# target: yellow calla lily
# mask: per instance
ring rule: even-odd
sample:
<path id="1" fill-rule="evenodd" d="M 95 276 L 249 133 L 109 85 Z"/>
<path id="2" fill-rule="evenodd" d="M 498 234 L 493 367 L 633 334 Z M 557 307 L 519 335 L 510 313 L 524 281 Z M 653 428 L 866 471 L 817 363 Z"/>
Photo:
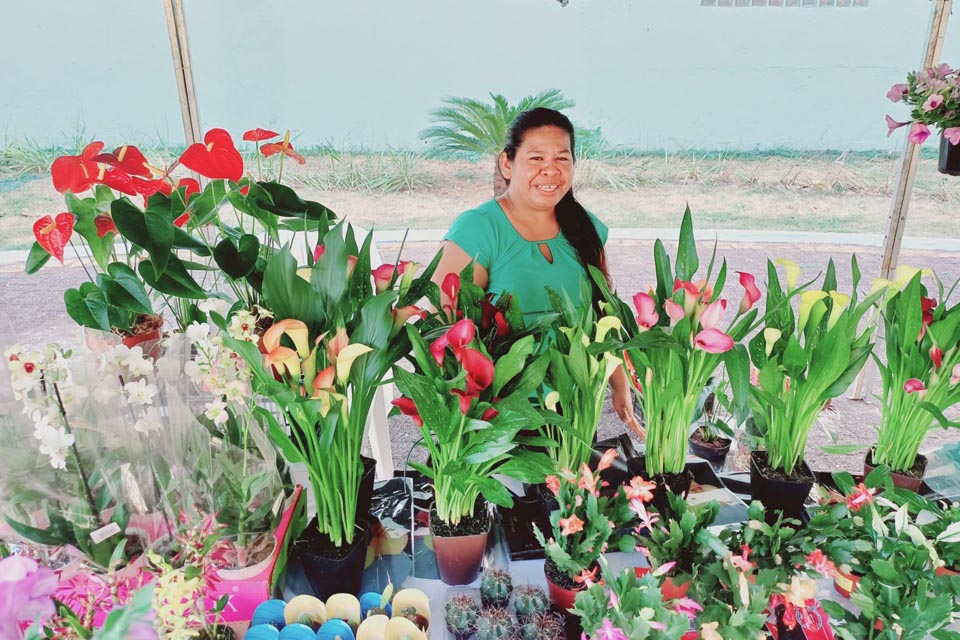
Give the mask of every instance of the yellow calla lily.
<path id="1" fill-rule="evenodd" d="M 827 325 L 828 330 L 834 326 L 845 308 L 849 305 L 851 298 L 849 295 L 835 291 L 831 291 L 829 295 L 833 303 Z"/>
<path id="2" fill-rule="evenodd" d="M 604 364 L 605 364 L 603 381 L 605 385 L 615 371 L 620 367 L 622 363 L 620 359 L 610 353 L 605 353 L 603 357 Z"/>
<path id="3" fill-rule="evenodd" d="M 273 366 L 280 373 L 282 369 L 286 369 L 292 381 L 299 385 L 299 381 L 301 370 L 300 359 L 296 351 L 287 347 L 279 346 L 268 352 L 264 360 L 264 364 L 268 366 Z"/>
<path id="4" fill-rule="evenodd" d="M 788 293 L 794 290 L 800 274 L 800 269 L 798 264 L 794 261 L 786 259 L 779 258 L 774 260 L 775 264 L 783 266 L 785 271 L 787 290 Z"/>
<path id="5" fill-rule="evenodd" d="M 338 383 L 342 385 L 346 383 L 347 379 L 349 378 L 350 370 L 355 359 L 360 356 L 373 350 L 371 347 L 358 343 L 348 345 L 341 350 L 337 356 L 336 367 Z"/>
<path id="6" fill-rule="evenodd" d="M 829 295 L 827 292 L 820 290 L 804 291 L 800 297 L 801 300 L 799 310 L 798 327 L 798 331 L 802 332 L 807 324 L 813 306 L 820 302 Z"/>
<path id="7" fill-rule="evenodd" d="M 547 409 L 551 411 L 556 411 L 560 398 L 559 392 L 555 390 L 549 392 L 546 396 L 544 400 L 544 404 Z"/>
<path id="8" fill-rule="evenodd" d="M 773 327 L 768 327 L 763 330 L 763 332 L 765 343 L 765 353 L 767 357 L 769 357 L 775 344 L 780 338 L 782 334 L 781 330 Z"/>
<path id="9" fill-rule="evenodd" d="M 289 336 L 293 342 L 300 357 L 305 358 L 309 355 L 308 336 L 309 333 L 306 324 L 299 320 L 293 319 L 284 319 L 274 324 L 264 333 L 263 340 L 264 346 L 269 352 L 278 346 L 282 335 L 285 334 Z"/>
<path id="10" fill-rule="evenodd" d="M 304 280 L 310 283 L 311 279 L 312 268 L 307 267 L 297 269 L 296 274 Z"/>
<path id="11" fill-rule="evenodd" d="M 615 329 L 619 331 L 622 327 L 622 324 L 618 317 L 614 316 L 605 316 L 597 322 L 596 342 L 603 342 L 608 332 Z"/>

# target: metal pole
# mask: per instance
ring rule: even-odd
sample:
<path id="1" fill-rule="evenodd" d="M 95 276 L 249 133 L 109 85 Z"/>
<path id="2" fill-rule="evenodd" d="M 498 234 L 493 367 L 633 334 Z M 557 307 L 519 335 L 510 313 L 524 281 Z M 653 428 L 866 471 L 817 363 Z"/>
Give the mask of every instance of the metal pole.
<path id="1" fill-rule="evenodd" d="M 880 277 L 889 279 L 897 265 L 920 154 L 920 146 L 906 141 L 899 170 L 894 194 L 891 204 L 888 229 L 885 238 Z M 943 47 L 952 0 L 936 0 L 930 33 L 924 58 L 922 68 L 933 67 L 939 62 Z M 868 362 L 858 377 L 852 399 L 861 400 L 871 389 L 874 375 L 872 365 Z M 880 314 L 875 314 L 875 320 L 879 326 Z"/>
<path id="2" fill-rule="evenodd" d="M 196 97 L 190 61 L 189 43 L 183 9 L 182 0 L 163 0 L 164 2 L 171 48 L 185 135 L 186 145 L 202 141 Z"/>

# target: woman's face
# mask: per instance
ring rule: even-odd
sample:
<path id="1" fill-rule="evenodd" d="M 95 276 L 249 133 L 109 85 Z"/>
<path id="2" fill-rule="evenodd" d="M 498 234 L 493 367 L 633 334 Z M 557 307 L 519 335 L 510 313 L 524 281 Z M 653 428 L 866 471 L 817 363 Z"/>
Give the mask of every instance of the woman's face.
<path id="1" fill-rule="evenodd" d="M 557 126 L 543 126 L 526 132 L 513 160 L 509 160 L 504 152 L 500 156 L 500 169 L 509 184 L 507 192 L 512 203 L 521 207 L 541 211 L 553 211 L 555 207 L 571 188 L 573 176 L 573 153 L 569 134 Z"/>

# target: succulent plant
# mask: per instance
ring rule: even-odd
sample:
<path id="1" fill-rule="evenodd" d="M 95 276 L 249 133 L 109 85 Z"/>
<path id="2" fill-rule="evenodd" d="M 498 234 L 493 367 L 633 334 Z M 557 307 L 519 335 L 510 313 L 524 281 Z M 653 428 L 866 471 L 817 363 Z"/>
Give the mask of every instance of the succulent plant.
<path id="1" fill-rule="evenodd" d="M 476 636 L 477 640 L 508 640 L 512 639 L 516 632 L 516 628 L 510 615 L 506 609 L 501 607 L 492 607 L 482 611 L 477 617 L 476 624 Z"/>
<path id="2" fill-rule="evenodd" d="M 543 589 L 534 585 L 522 585 L 514 591 L 514 605 L 518 621 L 522 624 L 526 622 L 535 615 L 541 613 L 546 612 L 549 608 L 549 601 L 547 596 Z"/>
<path id="3" fill-rule="evenodd" d="M 500 569 L 491 569 L 484 572 L 480 585 L 481 600 L 484 607 L 506 607 L 513 589 L 512 578 L 508 571 Z"/>
<path id="4" fill-rule="evenodd" d="M 544 611 L 535 614 L 528 619 L 521 627 L 518 634 L 519 640 L 563 640 L 566 636 L 566 631 L 562 620 L 555 614 L 548 611 Z"/>
<path id="5" fill-rule="evenodd" d="M 466 593 L 457 593 L 445 604 L 445 622 L 450 632 L 459 640 L 467 637 L 475 630 L 477 618 L 480 611 L 479 605 L 474 597 Z"/>
<path id="6" fill-rule="evenodd" d="M 419 630 L 426 632 L 429 626 L 429 619 L 417 611 L 417 607 L 409 606 L 400 610 L 399 616 L 407 619 L 414 623 Z"/>

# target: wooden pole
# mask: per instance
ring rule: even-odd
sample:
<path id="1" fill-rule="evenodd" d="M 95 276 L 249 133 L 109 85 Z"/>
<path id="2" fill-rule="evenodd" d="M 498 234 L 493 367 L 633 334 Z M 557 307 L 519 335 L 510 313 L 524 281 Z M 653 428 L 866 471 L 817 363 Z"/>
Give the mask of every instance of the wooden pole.
<path id="1" fill-rule="evenodd" d="M 183 9 L 182 0 L 163 0 L 164 2 L 171 48 L 185 135 L 186 145 L 200 142 L 202 138 L 195 91 L 190 60 L 189 45 Z"/>
<path id="2" fill-rule="evenodd" d="M 885 238 L 880 277 L 889 279 L 896 269 L 910 201 L 920 154 L 920 146 L 907 141 L 901 156 L 901 162 L 890 211 L 888 228 Z M 943 47 L 952 0 L 936 0 L 930 32 L 922 68 L 936 66 L 939 62 Z M 868 363 L 858 377 L 852 399 L 862 400 L 872 387 L 873 379 L 873 367 Z M 875 313 L 875 320 L 879 326 L 880 315 Z"/>

